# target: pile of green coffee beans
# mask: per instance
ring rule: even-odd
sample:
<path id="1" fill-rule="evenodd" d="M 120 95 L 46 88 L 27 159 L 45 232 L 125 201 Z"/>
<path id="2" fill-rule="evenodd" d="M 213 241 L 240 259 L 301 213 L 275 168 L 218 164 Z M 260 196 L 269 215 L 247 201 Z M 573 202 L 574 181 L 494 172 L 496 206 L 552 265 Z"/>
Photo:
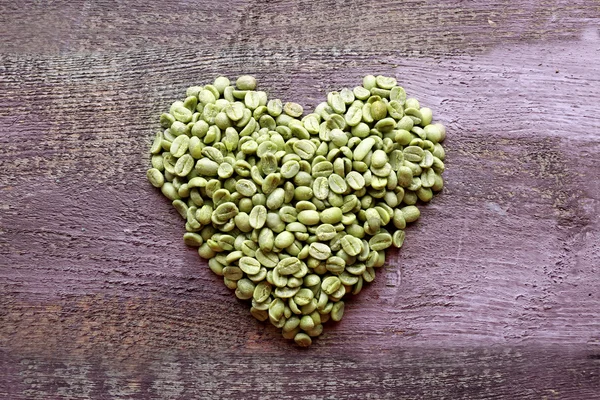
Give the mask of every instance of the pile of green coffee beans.
<path id="1" fill-rule="evenodd" d="M 147 177 L 172 203 L 185 222 L 184 243 L 198 248 L 199 255 L 208 260 L 208 265 L 240 299 L 251 301 L 250 313 L 260 321 L 269 321 L 300 346 L 309 346 L 328 320 L 339 321 L 344 313 L 344 295 L 359 293 L 364 284 L 374 280 L 376 268 L 384 266 L 386 248 L 401 248 L 405 237 L 405 226 L 419 218 L 418 201 L 427 202 L 443 187 L 444 153 L 441 143 L 445 137 L 445 126 L 432 122 L 432 110 L 421 106 L 415 98 L 409 98 L 393 77 L 365 76 L 361 87 L 332 92 L 312 113 L 303 116 L 303 107 L 296 103 L 269 98 L 266 92 L 257 90 L 257 80 L 250 76 L 240 76 L 233 85 L 227 77 L 218 77 L 211 85 L 188 87 L 184 101 L 177 101 L 159 118 L 164 131 L 158 132 L 151 148 L 152 158 Z"/>

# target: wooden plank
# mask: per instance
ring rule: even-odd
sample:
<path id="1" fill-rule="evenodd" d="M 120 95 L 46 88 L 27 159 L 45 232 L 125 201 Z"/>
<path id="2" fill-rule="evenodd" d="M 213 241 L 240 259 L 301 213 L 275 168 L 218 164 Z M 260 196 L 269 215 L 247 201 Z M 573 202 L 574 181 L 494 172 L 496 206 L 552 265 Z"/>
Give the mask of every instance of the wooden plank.
<path id="1" fill-rule="evenodd" d="M 42 5 L 0 4 L 0 281 L 0 397 L 14 398 L 451 398 L 592 398 L 599 389 L 600 286 L 600 164 L 600 84 L 596 66 L 600 47 L 597 1 L 551 1 L 535 2 L 331 2 L 312 4 L 281 2 L 179 3 L 168 8 L 159 2 L 52 2 Z M 306 353 L 280 338 L 275 329 L 253 320 L 246 309 L 181 241 L 183 227 L 169 203 L 145 181 L 148 147 L 160 113 L 190 85 L 205 82 L 222 73 L 233 77 L 248 72 L 257 75 L 261 87 L 273 95 L 313 108 L 332 89 L 356 85 L 365 73 L 392 74 L 448 127 L 446 188 L 422 213 L 422 219 L 408 230 L 404 248 L 389 253 L 387 268 L 379 271 L 375 282 L 350 301 L 343 322 L 326 326 L 325 332 Z"/>
<path id="2" fill-rule="evenodd" d="M 353 354 L 340 354 L 332 348 L 309 354 L 292 348 L 278 352 L 246 351 L 215 353 L 168 350 L 153 353 L 143 362 L 118 362 L 99 353 L 90 359 L 65 358 L 7 357 L 11 364 L 7 369 L 12 391 L 0 393 L 16 400 L 27 398 L 69 398 L 73 399 L 108 398 L 146 399 L 150 398 L 253 399 L 424 399 L 503 399 L 507 398 L 536 399 L 596 398 L 600 384 L 597 356 L 575 351 L 530 347 L 526 349 L 504 348 L 436 348 L 397 348 L 390 352 L 368 354 L 359 349 Z"/>
<path id="3" fill-rule="evenodd" d="M 365 1 L 278 2 L 233 0 L 227 1 L 179 2 L 167 5 L 161 2 L 132 0 L 120 1 L 103 0 L 96 2 L 75 0 L 66 4 L 59 1 L 29 4 L 7 3 L 0 5 L 0 17 L 4 27 L 2 47 L 10 52 L 25 53 L 112 51 L 142 47 L 152 50 L 158 47 L 173 49 L 176 55 L 217 51 L 230 62 L 252 50 L 265 49 L 279 49 L 290 52 L 306 49 L 316 52 L 331 49 L 384 54 L 396 53 L 418 55 L 446 55 L 459 52 L 470 54 L 487 50 L 498 44 L 528 41 L 577 38 L 584 24 L 594 23 L 598 17 L 598 3 L 590 0 L 541 0 L 536 2 L 503 0 L 494 2 L 450 0 L 438 1 L 418 0 L 373 2 Z"/>

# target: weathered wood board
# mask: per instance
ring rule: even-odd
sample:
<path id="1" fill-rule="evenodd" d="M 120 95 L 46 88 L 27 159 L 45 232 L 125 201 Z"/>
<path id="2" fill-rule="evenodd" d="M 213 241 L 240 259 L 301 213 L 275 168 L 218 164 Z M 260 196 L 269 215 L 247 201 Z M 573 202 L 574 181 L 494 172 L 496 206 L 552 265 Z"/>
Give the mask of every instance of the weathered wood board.
<path id="1" fill-rule="evenodd" d="M 0 2 L 0 399 L 206 398 L 283 399 L 600 399 L 600 2 L 589 0 L 502 1 L 306 2 L 233 1 L 229 2 L 87 1 Z M 181 239 L 183 227 L 167 200 L 147 183 L 148 149 L 160 115 L 189 85 L 207 82 L 222 73 L 231 77 L 251 72 L 268 93 L 313 108 L 330 90 L 357 85 L 366 73 L 393 75 L 448 127 L 446 188 L 422 211 L 422 219 L 408 230 L 404 248 L 389 252 L 388 265 L 362 293 L 349 302 L 343 322 L 330 325 L 310 349 L 302 351 L 280 337 L 274 328 L 258 322 Z"/>

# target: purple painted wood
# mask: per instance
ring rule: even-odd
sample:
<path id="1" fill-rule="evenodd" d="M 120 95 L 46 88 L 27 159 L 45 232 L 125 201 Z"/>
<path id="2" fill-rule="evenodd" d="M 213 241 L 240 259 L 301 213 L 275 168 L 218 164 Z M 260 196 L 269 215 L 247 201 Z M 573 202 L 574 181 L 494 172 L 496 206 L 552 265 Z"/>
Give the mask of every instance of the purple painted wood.
<path id="1" fill-rule="evenodd" d="M 181 2 L 169 5 L 131 0 L 127 2 L 0 3 L 0 346 L 0 397 L 12 399 L 43 398 L 281 398 L 417 399 L 446 398 L 593 399 L 600 390 L 600 163 L 599 4 L 593 0 L 489 3 L 484 1 L 404 2 Z M 273 328 L 257 322 L 181 240 L 183 229 L 169 203 L 146 182 L 147 152 L 160 113 L 188 87 L 224 74 L 232 77 L 253 72 L 268 93 L 312 108 L 332 89 L 356 85 L 365 73 L 394 74 L 409 93 L 434 110 L 436 117 L 448 126 L 446 189 L 422 210 L 422 219 L 408 230 L 404 248 L 390 253 L 388 265 L 361 294 L 349 302 L 343 322 L 327 326 L 324 335 L 304 352 L 282 339 Z"/>

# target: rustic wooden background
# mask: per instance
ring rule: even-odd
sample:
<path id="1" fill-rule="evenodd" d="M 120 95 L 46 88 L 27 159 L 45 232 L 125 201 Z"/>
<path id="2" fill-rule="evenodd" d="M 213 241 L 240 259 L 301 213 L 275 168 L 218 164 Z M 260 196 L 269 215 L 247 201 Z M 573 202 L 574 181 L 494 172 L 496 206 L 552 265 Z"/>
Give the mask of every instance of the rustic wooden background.
<path id="1" fill-rule="evenodd" d="M 0 1 L 0 399 L 436 399 L 600 399 L 600 2 L 592 0 L 408 1 L 140 1 Z M 305 351 L 280 338 L 275 329 L 257 322 L 181 240 L 183 228 L 167 201 L 145 181 L 149 146 L 161 113 L 191 85 L 206 82 L 223 73 L 231 77 L 252 72 L 269 94 L 313 107 L 331 90 L 356 85 L 365 73 L 393 75 L 448 127 L 446 189 L 422 210 L 422 220 L 408 230 L 404 249 L 390 252 L 390 264 L 362 294 L 350 301 L 343 322 L 327 326 L 324 335 Z"/>

